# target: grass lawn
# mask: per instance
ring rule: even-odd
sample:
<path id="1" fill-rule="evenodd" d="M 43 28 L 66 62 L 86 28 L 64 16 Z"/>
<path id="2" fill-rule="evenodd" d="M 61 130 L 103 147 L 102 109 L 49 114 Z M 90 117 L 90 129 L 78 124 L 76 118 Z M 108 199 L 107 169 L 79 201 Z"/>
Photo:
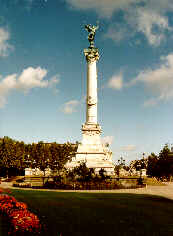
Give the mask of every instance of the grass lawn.
<path id="1" fill-rule="evenodd" d="M 85 236 L 99 235 L 117 236 L 119 235 L 124 236 L 128 235 L 133 236 L 137 235 L 142 236 L 160 236 L 164 235 L 166 236 L 173 235 L 173 201 L 161 197 L 149 195 L 143 195 L 112 193 L 74 193 L 54 192 L 38 191 L 12 190 L 12 194 L 16 197 L 17 200 L 27 203 L 30 210 L 38 215 L 46 227 L 42 235 L 57 236 L 76 236 L 80 235 Z"/>

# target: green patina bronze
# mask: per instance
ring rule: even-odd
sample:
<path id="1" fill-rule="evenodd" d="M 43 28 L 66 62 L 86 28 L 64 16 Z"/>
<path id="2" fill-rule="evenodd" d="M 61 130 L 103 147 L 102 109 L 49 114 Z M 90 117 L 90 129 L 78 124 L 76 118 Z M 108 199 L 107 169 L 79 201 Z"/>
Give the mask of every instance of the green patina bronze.
<path id="1" fill-rule="evenodd" d="M 98 25 L 96 26 L 93 25 L 93 26 L 89 24 L 87 25 L 85 25 L 85 29 L 88 31 L 89 35 L 88 36 L 88 40 L 90 44 L 90 48 L 94 48 L 94 42 L 96 31 L 97 29 L 98 31 L 99 27 Z"/>

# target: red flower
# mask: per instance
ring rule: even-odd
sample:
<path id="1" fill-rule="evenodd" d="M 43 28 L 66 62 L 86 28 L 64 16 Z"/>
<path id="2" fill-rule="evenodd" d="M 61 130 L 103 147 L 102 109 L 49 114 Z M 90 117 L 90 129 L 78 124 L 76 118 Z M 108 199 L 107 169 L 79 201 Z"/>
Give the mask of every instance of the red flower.
<path id="1" fill-rule="evenodd" d="M 19 232 L 23 232 L 23 233 L 27 232 L 36 233 L 38 234 L 40 232 L 41 228 L 40 222 L 37 216 L 29 211 L 28 209 L 27 211 L 27 206 L 25 203 L 19 202 L 13 197 L 7 195 L 1 194 L 0 197 L 0 211 L 6 214 L 8 217 L 10 221 L 12 230 L 8 233 Z"/>

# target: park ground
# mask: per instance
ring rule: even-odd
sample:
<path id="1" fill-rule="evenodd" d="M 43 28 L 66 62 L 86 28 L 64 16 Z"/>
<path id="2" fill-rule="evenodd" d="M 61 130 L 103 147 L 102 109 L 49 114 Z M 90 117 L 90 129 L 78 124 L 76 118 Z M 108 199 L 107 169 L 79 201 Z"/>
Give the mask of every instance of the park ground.
<path id="1" fill-rule="evenodd" d="M 164 186 L 149 186 L 143 189 L 129 189 L 105 191 L 56 191 L 24 190 L 11 188 L 12 194 L 14 196 L 20 201 L 26 202 L 30 210 L 38 215 L 44 227 L 44 231 L 41 235 L 72 236 L 99 235 L 122 236 L 131 235 L 152 236 L 173 235 L 173 183 L 170 183 Z M 3 236 L 6 234 L 0 234 Z"/>

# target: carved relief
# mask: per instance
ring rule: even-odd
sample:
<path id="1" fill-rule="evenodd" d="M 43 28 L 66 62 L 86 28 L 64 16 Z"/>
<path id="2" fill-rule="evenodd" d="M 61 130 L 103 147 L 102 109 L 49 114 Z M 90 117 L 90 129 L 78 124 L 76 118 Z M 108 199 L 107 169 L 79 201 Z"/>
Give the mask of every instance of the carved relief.
<path id="1" fill-rule="evenodd" d="M 85 48 L 84 53 L 86 57 L 86 60 L 89 62 L 93 62 L 99 60 L 99 54 L 98 49 L 94 48 L 95 49 L 86 49 Z"/>
<path id="2" fill-rule="evenodd" d="M 99 56 L 98 52 L 96 53 L 90 52 L 92 53 L 87 54 L 86 56 L 86 60 L 89 62 L 93 62 L 99 60 Z"/>
<path id="3" fill-rule="evenodd" d="M 90 96 L 89 96 L 87 100 L 87 104 L 90 105 L 95 105 L 97 103 L 97 99 Z"/>
<path id="4" fill-rule="evenodd" d="M 101 133 L 101 131 L 99 130 L 82 130 L 82 134 L 90 136 L 100 135 Z"/>

